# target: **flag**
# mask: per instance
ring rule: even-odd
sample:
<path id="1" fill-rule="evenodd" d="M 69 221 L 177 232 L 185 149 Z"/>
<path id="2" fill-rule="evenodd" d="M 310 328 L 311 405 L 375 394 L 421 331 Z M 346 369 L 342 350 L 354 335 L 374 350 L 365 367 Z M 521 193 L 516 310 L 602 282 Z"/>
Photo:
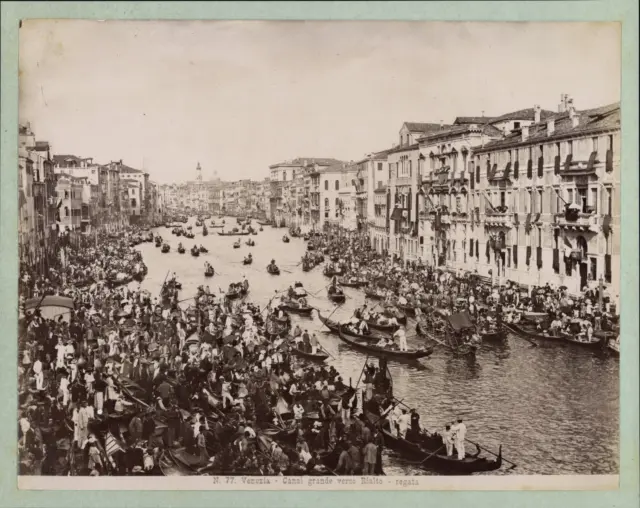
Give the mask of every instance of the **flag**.
<path id="1" fill-rule="evenodd" d="M 106 436 L 105 443 L 105 449 L 106 453 L 109 457 L 119 451 L 123 451 L 122 447 L 119 444 L 115 437 L 109 431 Z"/>

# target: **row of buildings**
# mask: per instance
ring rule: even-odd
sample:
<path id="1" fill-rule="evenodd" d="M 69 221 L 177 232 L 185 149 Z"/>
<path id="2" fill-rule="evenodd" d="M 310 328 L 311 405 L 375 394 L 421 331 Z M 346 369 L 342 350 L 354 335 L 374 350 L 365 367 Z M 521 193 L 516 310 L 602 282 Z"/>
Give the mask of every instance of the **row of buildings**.
<path id="1" fill-rule="evenodd" d="M 122 160 L 99 164 L 92 159 L 65 154 L 53 155 L 51 145 L 45 141 L 37 141 L 29 123 L 19 126 L 19 163 L 18 180 L 19 202 L 19 250 L 21 259 L 37 266 L 42 266 L 48 255 L 55 254 L 56 245 L 61 237 L 71 235 L 78 238 L 82 235 L 88 236 L 100 231 L 111 232 L 116 231 L 129 224 L 152 225 L 162 222 L 164 213 L 164 201 L 157 184 L 150 180 L 147 172 L 127 166 Z"/>
<path id="2" fill-rule="evenodd" d="M 400 127 L 398 141 L 390 148 L 370 153 L 358 161 L 340 161 L 329 158 L 297 158 L 269 166 L 270 183 L 269 216 L 279 225 L 296 225 L 313 230 L 337 226 L 367 235 L 374 249 L 407 262 L 420 262 L 455 270 L 466 270 L 527 285 L 554 283 L 577 293 L 586 285 L 602 280 L 617 289 L 620 273 L 620 103 L 578 111 L 569 95 L 563 94 L 556 110 L 546 110 L 537 105 L 498 116 L 456 117 L 451 124 L 406 122 Z"/>
<path id="3" fill-rule="evenodd" d="M 167 210 L 188 213 L 201 213 L 237 215 L 248 213 L 256 217 L 266 218 L 268 214 L 270 190 L 270 183 L 268 178 L 258 182 L 247 179 L 229 182 L 223 182 L 216 176 L 210 180 L 204 180 L 202 176 L 202 168 L 199 162 L 196 168 L 196 179 L 178 184 L 169 184 L 160 186 L 159 191 L 163 197 Z"/>

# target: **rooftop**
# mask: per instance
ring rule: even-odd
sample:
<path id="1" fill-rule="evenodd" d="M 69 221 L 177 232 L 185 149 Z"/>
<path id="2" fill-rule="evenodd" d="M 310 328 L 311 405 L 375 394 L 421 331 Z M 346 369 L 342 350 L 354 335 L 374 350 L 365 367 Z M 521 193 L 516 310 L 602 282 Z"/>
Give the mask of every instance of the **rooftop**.
<path id="1" fill-rule="evenodd" d="M 290 167 L 291 166 L 299 167 L 300 166 L 317 164 L 321 166 L 329 166 L 337 163 L 341 163 L 343 162 L 333 158 L 321 158 L 303 157 L 299 157 L 289 161 L 285 161 L 271 165 L 269 168 L 273 168 L 286 166 Z"/>
<path id="2" fill-rule="evenodd" d="M 403 126 L 406 126 L 409 131 L 413 133 L 414 132 L 418 132 L 425 133 L 430 132 L 441 129 L 441 123 L 431 123 L 409 122 L 404 122 Z"/>
<path id="3" fill-rule="evenodd" d="M 527 108 L 505 114 L 501 116 L 493 118 L 489 123 L 493 124 L 502 122 L 506 121 L 517 120 L 529 120 L 533 121 L 535 118 L 535 108 Z M 552 111 L 548 110 L 541 110 L 541 121 L 556 114 Z"/>
<path id="4" fill-rule="evenodd" d="M 489 136 L 502 136 L 502 131 L 487 123 L 482 124 L 465 124 L 448 126 L 437 132 L 434 132 L 420 138 L 418 141 L 423 142 L 431 140 L 435 140 L 439 138 L 459 134 L 464 134 L 472 132 L 480 132 Z"/>
<path id="5" fill-rule="evenodd" d="M 145 172 L 128 166 L 124 164 L 120 164 L 120 172 L 123 173 L 137 174 L 141 174 L 145 173 Z"/>
<path id="6" fill-rule="evenodd" d="M 484 124 L 493 121 L 497 117 L 488 117 L 484 116 L 472 116 L 464 117 L 466 116 L 457 117 L 454 121 L 454 125 L 477 124 Z"/>
<path id="7" fill-rule="evenodd" d="M 529 126 L 529 135 L 526 140 L 522 140 L 522 131 L 518 130 L 510 133 L 504 138 L 487 143 L 483 148 L 477 148 L 474 152 L 479 153 L 519 146 L 541 143 L 574 136 L 578 137 L 601 131 L 620 129 L 620 102 L 605 106 L 576 112 L 578 119 L 578 125 L 574 127 L 569 112 L 547 115 L 547 120 Z M 551 135 L 547 135 L 547 122 L 550 118 L 554 120 L 554 131 Z"/>

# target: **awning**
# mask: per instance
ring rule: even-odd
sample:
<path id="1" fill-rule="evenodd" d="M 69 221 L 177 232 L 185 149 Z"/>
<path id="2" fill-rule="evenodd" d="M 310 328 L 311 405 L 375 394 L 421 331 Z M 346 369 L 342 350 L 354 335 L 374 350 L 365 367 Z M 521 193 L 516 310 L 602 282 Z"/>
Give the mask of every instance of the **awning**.
<path id="1" fill-rule="evenodd" d="M 448 321 L 451 327 L 456 331 L 465 330 L 463 329 L 472 328 L 474 326 L 471 320 L 469 313 L 465 312 L 461 312 L 448 316 Z"/>

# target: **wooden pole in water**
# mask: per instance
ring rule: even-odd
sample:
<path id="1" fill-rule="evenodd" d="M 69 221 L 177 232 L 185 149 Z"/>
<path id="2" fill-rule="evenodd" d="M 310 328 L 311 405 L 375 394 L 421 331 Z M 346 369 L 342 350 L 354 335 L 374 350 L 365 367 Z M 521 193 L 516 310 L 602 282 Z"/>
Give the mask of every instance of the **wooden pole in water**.
<path id="1" fill-rule="evenodd" d="M 603 280 L 602 275 L 599 279 L 599 290 L 598 305 L 598 309 L 601 314 L 603 307 L 603 295 L 604 289 L 603 284 Z"/>

